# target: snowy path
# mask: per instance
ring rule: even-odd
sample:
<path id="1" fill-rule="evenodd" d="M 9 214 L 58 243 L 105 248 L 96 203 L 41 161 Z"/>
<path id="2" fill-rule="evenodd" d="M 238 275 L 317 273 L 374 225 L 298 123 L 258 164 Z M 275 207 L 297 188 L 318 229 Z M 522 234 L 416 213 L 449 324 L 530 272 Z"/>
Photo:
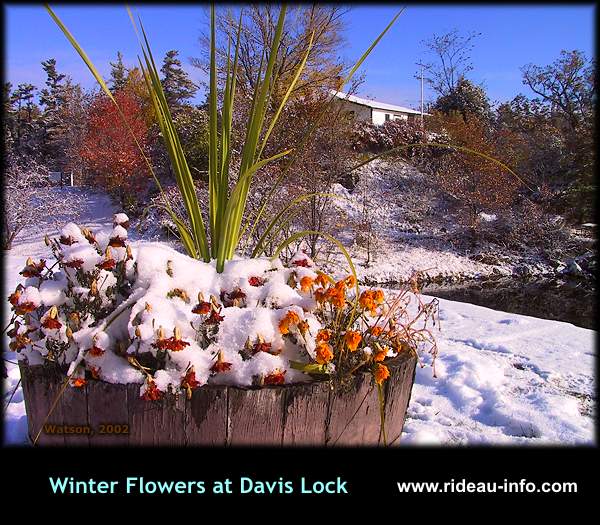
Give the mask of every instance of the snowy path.
<path id="1" fill-rule="evenodd" d="M 403 444 L 559 444 L 594 443 L 594 386 L 595 332 L 564 323 L 505 313 L 473 305 L 440 299 L 441 332 L 436 332 L 440 354 L 436 363 L 437 378 L 433 378 L 431 367 L 419 368 L 402 440 Z M 10 253 L 5 255 L 5 289 L 7 293 L 15 287 L 27 256 L 36 258 L 49 256 L 49 251 L 43 242 L 44 227 L 37 231 L 29 231 L 19 237 Z M 5 413 L 5 443 L 22 444 L 27 442 L 27 425 L 22 391 L 19 387 Z M 87 212 L 82 223 L 93 229 L 110 225 L 114 210 L 106 197 L 99 195 L 88 195 Z M 8 378 L 5 382 L 5 403 L 19 381 L 19 370 L 15 364 L 7 363 Z M 15 354 L 9 353 L 5 357 L 16 363 Z M 9 309 L 6 301 L 4 307 L 5 317 Z"/>

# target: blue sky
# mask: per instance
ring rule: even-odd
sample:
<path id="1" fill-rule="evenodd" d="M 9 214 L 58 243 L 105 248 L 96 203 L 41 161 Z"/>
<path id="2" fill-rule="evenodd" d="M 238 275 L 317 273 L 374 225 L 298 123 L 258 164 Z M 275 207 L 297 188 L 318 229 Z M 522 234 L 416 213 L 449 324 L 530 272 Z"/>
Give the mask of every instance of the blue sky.
<path id="1" fill-rule="evenodd" d="M 416 108 L 419 103 L 419 84 L 414 75 L 417 69 L 414 63 L 427 57 L 422 41 L 430 37 L 456 28 L 462 32 L 478 31 L 482 34 L 475 42 L 472 58 L 474 69 L 469 75 L 477 82 L 483 82 L 492 101 L 509 100 L 520 92 L 531 95 L 521 82 L 520 67 L 528 63 L 544 65 L 556 59 L 562 49 L 579 49 L 591 57 L 594 53 L 594 4 L 578 5 L 487 6 L 483 5 L 409 5 L 393 27 L 362 66 L 367 77 L 358 94 Z M 14 84 L 29 82 L 41 88 L 45 78 L 39 62 L 52 57 L 57 59 L 58 69 L 89 88 L 95 85 L 90 73 L 42 6 L 28 5 L 5 5 L 5 72 L 7 79 Z M 125 9 L 119 5 L 56 5 L 55 10 L 79 41 L 103 74 L 108 76 L 110 60 L 115 60 L 118 49 L 124 54 L 126 64 L 134 64 L 138 50 L 137 42 Z M 189 65 L 188 57 L 199 55 L 198 36 L 208 23 L 203 5 L 161 5 L 153 4 L 134 8 L 144 21 L 155 55 L 162 57 L 168 49 L 178 49 L 185 68 L 196 82 L 202 79 L 201 72 Z M 400 7 L 389 4 L 380 5 L 354 4 L 346 16 L 346 44 L 339 54 L 351 60 L 357 59 L 379 33 Z M 433 97 L 426 89 L 426 101 Z"/>

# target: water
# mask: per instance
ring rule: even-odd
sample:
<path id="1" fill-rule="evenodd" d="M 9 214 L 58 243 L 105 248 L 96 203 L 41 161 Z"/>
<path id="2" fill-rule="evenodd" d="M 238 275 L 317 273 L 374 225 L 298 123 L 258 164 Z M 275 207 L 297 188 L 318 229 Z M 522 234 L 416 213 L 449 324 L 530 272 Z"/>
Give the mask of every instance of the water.
<path id="1" fill-rule="evenodd" d="M 541 318 L 568 322 L 584 328 L 596 329 L 595 310 L 595 284 L 588 281 L 548 280 L 495 279 L 446 284 L 431 284 L 423 286 L 422 293 L 446 299 L 479 305 L 497 310 Z"/>

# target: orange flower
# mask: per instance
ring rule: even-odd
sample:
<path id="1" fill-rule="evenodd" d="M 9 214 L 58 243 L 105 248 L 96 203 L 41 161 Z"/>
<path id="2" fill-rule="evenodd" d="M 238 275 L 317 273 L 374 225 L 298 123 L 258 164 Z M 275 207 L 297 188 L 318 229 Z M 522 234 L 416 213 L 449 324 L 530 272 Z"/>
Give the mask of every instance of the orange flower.
<path id="1" fill-rule="evenodd" d="M 38 308 L 34 303 L 30 302 L 25 302 L 17 305 L 15 309 L 17 314 L 22 315 L 32 312 Z"/>
<path id="2" fill-rule="evenodd" d="M 222 321 L 224 320 L 224 316 L 221 316 L 219 311 L 213 309 L 213 310 L 210 316 L 203 322 L 206 324 L 210 324 L 214 325 L 218 324 Z"/>
<path id="3" fill-rule="evenodd" d="M 327 342 L 331 339 L 331 334 L 330 330 L 324 329 L 319 331 L 317 335 L 316 340 L 317 343 L 322 342 Z"/>
<path id="4" fill-rule="evenodd" d="M 210 370 L 215 373 L 218 373 L 227 371 L 231 369 L 232 364 L 227 362 L 221 361 L 217 361 L 211 368 Z"/>
<path id="5" fill-rule="evenodd" d="M 342 308 L 345 304 L 345 292 L 346 284 L 344 280 L 340 280 L 342 281 L 337 282 L 334 286 L 329 288 L 326 293 L 327 299 L 334 307 L 338 308 Z"/>
<path id="6" fill-rule="evenodd" d="M 272 343 L 270 342 L 260 341 L 256 343 L 255 343 L 253 347 L 253 352 L 255 353 L 264 352 L 268 353 L 272 353 Z"/>
<path id="7" fill-rule="evenodd" d="M 379 289 L 374 292 L 374 297 L 373 297 L 376 304 L 382 304 L 384 301 L 384 294 L 382 290 L 380 289 Z"/>
<path id="8" fill-rule="evenodd" d="M 79 388 L 83 387 L 86 383 L 87 381 L 82 377 L 78 377 L 71 380 L 71 385 L 74 387 Z"/>
<path id="9" fill-rule="evenodd" d="M 21 350 L 25 347 L 32 342 L 26 335 L 22 334 L 17 334 L 14 336 L 14 340 L 9 343 L 9 347 L 11 351 L 17 351 Z"/>
<path id="10" fill-rule="evenodd" d="M 60 239 L 59 237 L 59 242 L 62 244 L 71 246 L 72 244 L 78 242 L 70 236 L 67 236 L 61 235 Z"/>
<path id="11" fill-rule="evenodd" d="M 375 337 L 377 337 L 381 335 L 383 331 L 383 328 L 380 326 L 374 326 L 370 328 L 370 333 Z"/>
<path id="12" fill-rule="evenodd" d="M 74 268 L 81 268 L 85 262 L 81 259 L 77 258 L 69 261 L 65 263 L 64 264 L 65 267 Z"/>
<path id="13" fill-rule="evenodd" d="M 301 321 L 297 313 L 291 310 L 289 310 L 284 317 L 280 320 L 279 325 L 279 330 L 281 334 L 288 334 L 289 332 L 290 325 L 298 324 Z"/>
<path id="14" fill-rule="evenodd" d="M 328 278 L 327 278 L 326 274 L 322 273 L 323 272 L 318 272 L 318 275 L 316 279 L 315 278 L 315 283 L 321 286 L 322 287 L 326 287 L 329 282 Z"/>
<path id="15" fill-rule="evenodd" d="M 376 308 L 376 303 L 374 298 L 375 292 L 372 290 L 366 290 L 360 295 L 359 300 L 359 304 L 363 309 L 368 310 L 373 314 L 375 314 Z"/>
<path id="16" fill-rule="evenodd" d="M 309 267 L 310 265 L 308 261 L 308 259 L 300 259 L 293 261 L 292 264 L 298 267 Z"/>
<path id="17" fill-rule="evenodd" d="M 354 275 L 349 275 L 345 280 L 346 285 L 350 288 L 351 288 L 355 287 L 356 283 L 356 277 L 355 279 Z"/>
<path id="18" fill-rule="evenodd" d="M 316 359 L 317 363 L 321 364 L 325 364 L 331 361 L 334 357 L 332 347 L 328 343 L 324 342 L 320 342 L 316 348 Z"/>
<path id="19" fill-rule="evenodd" d="M 308 276 L 304 276 L 300 281 L 301 291 L 304 292 L 309 292 L 312 287 L 314 283 L 314 279 Z"/>
<path id="20" fill-rule="evenodd" d="M 298 329 L 303 336 L 305 335 L 308 330 L 309 332 L 309 326 L 308 321 L 304 320 L 302 320 L 297 324 Z"/>
<path id="21" fill-rule="evenodd" d="M 315 300 L 319 303 L 321 303 L 325 302 L 327 298 L 327 294 L 325 289 L 323 288 L 318 288 L 318 289 L 314 291 L 314 296 Z"/>
<path id="22" fill-rule="evenodd" d="M 377 364 L 374 371 L 374 377 L 377 384 L 380 385 L 387 379 L 389 378 L 390 374 L 389 370 L 386 366 L 379 363 L 377 363 Z"/>
<path id="23" fill-rule="evenodd" d="M 116 236 L 110 238 L 108 246 L 117 248 L 120 247 L 126 247 L 125 243 L 126 239 L 119 237 L 121 236 Z"/>
<path id="24" fill-rule="evenodd" d="M 265 376 L 263 381 L 265 385 L 277 385 L 284 384 L 285 380 L 285 375 L 286 371 L 280 372 L 281 371 L 276 371 Z"/>
<path id="25" fill-rule="evenodd" d="M 9 302 L 14 306 L 17 306 L 22 292 L 23 287 L 19 284 L 16 289 L 14 293 L 11 294 L 8 298 Z"/>
<path id="26" fill-rule="evenodd" d="M 32 277 L 37 277 L 41 276 L 41 272 L 45 267 L 45 260 L 41 258 L 38 264 L 34 263 L 32 259 L 29 258 L 24 269 L 19 273 L 27 278 Z"/>
<path id="27" fill-rule="evenodd" d="M 154 347 L 162 350 L 181 351 L 191 343 L 175 338 L 176 337 L 171 337 L 166 339 L 162 339 L 153 344 Z"/>
<path id="28" fill-rule="evenodd" d="M 373 358 L 375 362 L 379 362 L 383 361 L 386 357 L 388 352 L 388 347 L 384 347 L 379 350 L 375 352 Z"/>
<path id="29" fill-rule="evenodd" d="M 344 338 L 347 346 L 349 350 L 353 352 L 357 349 L 359 344 L 362 339 L 361 333 L 354 331 L 347 331 Z"/>

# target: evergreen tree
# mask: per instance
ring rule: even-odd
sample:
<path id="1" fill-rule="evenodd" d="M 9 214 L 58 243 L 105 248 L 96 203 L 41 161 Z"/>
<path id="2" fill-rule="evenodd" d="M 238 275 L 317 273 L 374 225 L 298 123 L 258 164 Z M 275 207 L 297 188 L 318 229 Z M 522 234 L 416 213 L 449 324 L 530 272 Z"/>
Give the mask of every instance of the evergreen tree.
<path id="1" fill-rule="evenodd" d="M 176 110 L 184 106 L 189 99 L 193 98 L 198 89 L 181 66 L 181 62 L 177 57 L 179 52 L 175 50 L 171 50 L 166 53 L 161 70 L 163 77 L 161 81 L 167 102 L 171 110 Z"/>
<path id="2" fill-rule="evenodd" d="M 20 83 L 10 96 L 10 104 L 12 112 L 7 113 L 7 119 L 10 124 L 14 142 L 14 147 L 18 153 L 23 154 L 36 147 L 35 140 L 37 128 L 37 118 L 39 114 L 39 109 L 33 100 L 36 89 L 32 84 L 26 83 Z"/>
<path id="3" fill-rule="evenodd" d="M 11 97 L 12 85 L 9 81 L 3 84 L 3 111 L 4 115 L 3 126 L 3 133 L 5 152 L 7 156 L 12 152 L 14 145 L 14 141 L 13 137 L 14 131 L 14 111 L 13 102 Z"/>
<path id="4" fill-rule="evenodd" d="M 123 56 L 120 50 L 117 54 L 117 63 L 110 62 L 111 68 L 111 84 L 110 89 L 114 92 L 123 89 L 127 85 L 128 75 L 128 70 L 125 66 L 123 62 Z"/>
<path id="5" fill-rule="evenodd" d="M 480 86 L 463 77 L 461 77 L 456 84 L 456 86 L 450 89 L 448 93 L 439 97 L 433 106 L 433 108 L 446 114 L 457 112 L 461 114 L 466 121 L 470 115 L 474 115 L 484 122 L 489 122 L 492 116 L 491 111 L 490 102 L 484 89 Z"/>
<path id="6" fill-rule="evenodd" d="M 55 59 L 50 59 L 42 62 L 42 66 L 47 75 L 46 83 L 46 87 L 41 91 L 40 102 L 43 107 L 43 112 L 42 116 L 43 122 L 44 135 L 42 152 L 44 160 L 50 166 L 60 162 L 60 158 L 63 153 L 61 150 L 61 136 L 64 135 L 65 129 L 68 124 L 63 119 L 63 107 L 66 101 L 68 83 L 65 82 L 66 76 L 57 72 Z"/>
<path id="7" fill-rule="evenodd" d="M 64 82 L 66 75 L 58 73 L 56 69 L 56 59 L 49 59 L 41 63 L 43 68 L 47 75 L 46 84 L 47 87 L 41 91 L 40 103 L 44 106 L 46 106 L 46 111 L 53 110 L 59 106 L 62 100 L 64 88 Z"/>

